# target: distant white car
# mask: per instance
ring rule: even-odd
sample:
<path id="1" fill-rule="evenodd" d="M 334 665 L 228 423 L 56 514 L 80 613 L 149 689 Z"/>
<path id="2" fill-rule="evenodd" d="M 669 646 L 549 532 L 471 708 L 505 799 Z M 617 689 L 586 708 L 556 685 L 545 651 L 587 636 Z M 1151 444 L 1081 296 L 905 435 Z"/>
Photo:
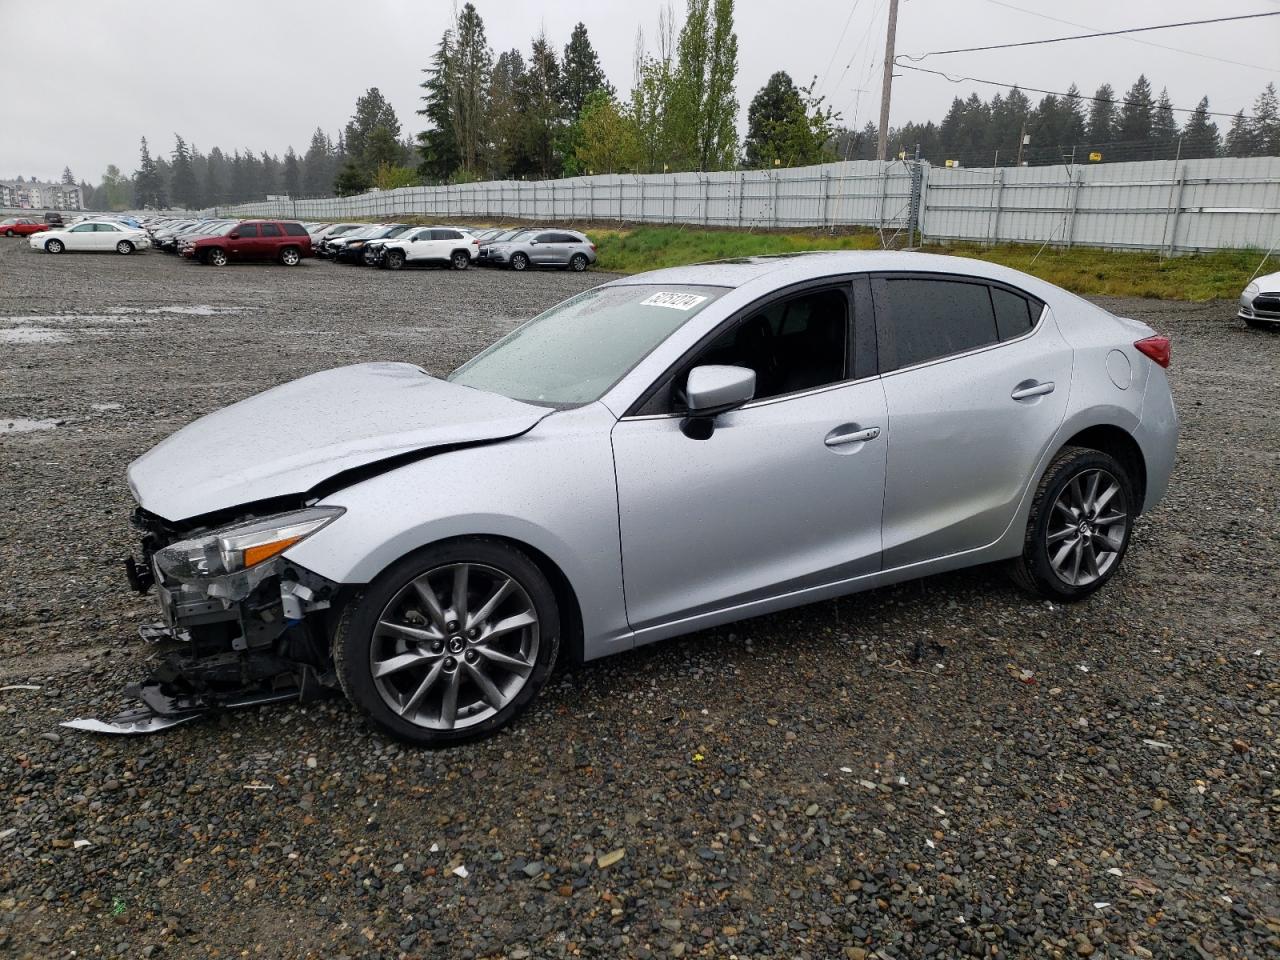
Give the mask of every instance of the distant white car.
<path id="1" fill-rule="evenodd" d="M 457 270 L 466 269 L 479 254 L 479 241 L 472 235 L 456 228 L 444 227 L 434 227 L 421 229 L 385 242 L 377 264 L 390 269 L 401 269 L 407 265 L 431 263 L 450 266 Z"/>
<path id="2" fill-rule="evenodd" d="M 87 221 L 63 229 L 47 231 L 32 235 L 29 239 L 31 248 L 54 254 L 60 254 L 66 251 L 113 251 L 125 255 L 150 247 L 151 243 L 146 231 L 117 223 Z"/>
<path id="3" fill-rule="evenodd" d="M 1251 327 L 1276 329 L 1280 328 L 1280 271 L 1257 278 L 1250 282 L 1241 294 L 1237 316 L 1242 319 Z"/>

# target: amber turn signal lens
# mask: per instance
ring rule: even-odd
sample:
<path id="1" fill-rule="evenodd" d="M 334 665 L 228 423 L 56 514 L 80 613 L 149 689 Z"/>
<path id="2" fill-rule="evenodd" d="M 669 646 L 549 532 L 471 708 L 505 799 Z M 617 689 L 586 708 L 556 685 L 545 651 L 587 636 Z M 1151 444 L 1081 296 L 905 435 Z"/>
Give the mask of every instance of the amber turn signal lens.
<path id="1" fill-rule="evenodd" d="M 301 540 L 302 536 L 296 536 L 266 544 L 249 547 L 244 550 L 243 557 L 243 565 L 246 569 L 282 552 Z"/>

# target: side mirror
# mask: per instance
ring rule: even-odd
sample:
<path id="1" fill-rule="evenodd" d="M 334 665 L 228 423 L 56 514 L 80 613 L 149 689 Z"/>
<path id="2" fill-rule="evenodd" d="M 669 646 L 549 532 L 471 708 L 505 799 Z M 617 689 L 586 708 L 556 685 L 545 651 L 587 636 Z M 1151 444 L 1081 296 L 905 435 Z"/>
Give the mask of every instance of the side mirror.
<path id="1" fill-rule="evenodd" d="M 686 400 L 689 414 L 681 423 L 681 430 L 691 439 L 708 439 L 714 431 L 714 419 L 719 415 L 741 406 L 753 398 L 756 386 L 756 373 L 749 368 L 724 365 L 704 365 L 693 368 L 687 375 Z"/>
<path id="2" fill-rule="evenodd" d="M 529 244 L 532 245 L 537 245 L 539 242 L 539 240 L 535 238 L 531 239 L 530 238 Z"/>
<path id="3" fill-rule="evenodd" d="M 229 239 L 234 240 L 241 238 L 239 232 L 232 232 L 228 236 Z"/>

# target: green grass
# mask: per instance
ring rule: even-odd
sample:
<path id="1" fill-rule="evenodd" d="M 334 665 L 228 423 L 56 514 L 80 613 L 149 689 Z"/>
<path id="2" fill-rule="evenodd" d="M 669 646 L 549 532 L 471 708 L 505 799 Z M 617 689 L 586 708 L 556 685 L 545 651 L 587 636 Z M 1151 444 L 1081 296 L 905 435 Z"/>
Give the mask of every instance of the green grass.
<path id="1" fill-rule="evenodd" d="M 1191 301 L 1236 298 L 1263 256 L 1259 251 L 1237 250 L 1164 258 L 1149 252 L 1114 251 L 1091 248 L 1056 249 L 1048 246 L 1038 253 L 1035 246 L 1010 245 L 991 247 L 955 245 L 925 247 L 926 252 L 972 257 L 1005 265 L 1031 274 L 1079 294 L 1121 296 Z M 588 231 L 598 246 L 598 269 L 626 273 L 732 257 L 814 250 L 879 250 L 878 236 L 870 232 L 831 235 L 821 232 L 748 232 L 667 227 L 639 227 L 632 229 L 595 229 Z"/>

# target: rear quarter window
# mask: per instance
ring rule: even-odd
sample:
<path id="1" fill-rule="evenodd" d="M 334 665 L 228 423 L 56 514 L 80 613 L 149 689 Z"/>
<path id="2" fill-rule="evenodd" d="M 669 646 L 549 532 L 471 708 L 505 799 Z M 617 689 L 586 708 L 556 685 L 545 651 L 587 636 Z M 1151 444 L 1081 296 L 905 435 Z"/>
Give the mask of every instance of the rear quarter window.
<path id="1" fill-rule="evenodd" d="M 282 225 L 286 235 L 293 236 L 310 236 L 308 232 L 301 224 L 295 223 L 285 223 Z"/>
<path id="2" fill-rule="evenodd" d="M 992 286 L 991 295 L 995 313 L 999 336 L 1002 341 L 1018 338 L 1028 332 L 1035 326 L 1044 305 L 1007 289 Z"/>

